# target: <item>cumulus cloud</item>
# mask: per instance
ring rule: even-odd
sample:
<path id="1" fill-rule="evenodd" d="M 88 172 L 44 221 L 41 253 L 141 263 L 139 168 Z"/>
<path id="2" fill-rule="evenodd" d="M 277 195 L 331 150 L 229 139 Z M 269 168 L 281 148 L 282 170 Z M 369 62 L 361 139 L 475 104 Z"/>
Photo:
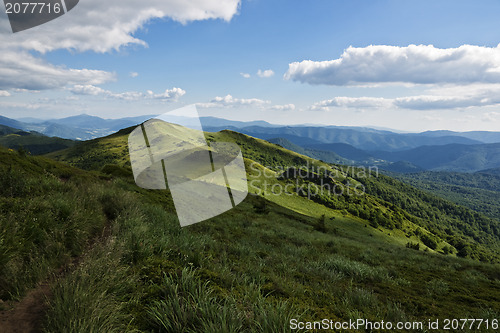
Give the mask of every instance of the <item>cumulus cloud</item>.
<path id="1" fill-rule="evenodd" d="M 275 105 L 269 108 L 272 110 L 281 111 L 292 111 L 296 109 L 296 106 L 293 104 L 288 104 L 284 105 Z"/>
<path id="2" fill-rule="evenodd" d="M 418 110 L 445 109 L 465 108 L 475 106 L 479 106 L 489 104 L 486 100 L 483 101 L 476 96 L 444 96 L 422 95 L 420 96 L 401 97 L 393 100 L 393 105 L 399 108 Z"/>
<path id="3" fill-rule="evenodd" d="M 114 93 L 108 90 L 105 90 L 99 87 L 94 86 L 90 85 L 76 85 L 69 90 L 74 94 L 78 95 L 101 96 L 129 101 L 133 101 L 143 99 L 150 99 L 169 100 L 174 101 L 185 95 L 186 91 L 180 88 L 175 87 L 172 89 L 166 89 L 163 93 L 157 94 L 150 90 L 145 93 L 132 91 L 128 92 L 118 93 Z"/>
<path id="4" fill-rule="evenodd" d="M 311 106 L 310 110 L 329 110 L 330 107 L 360 108 L 390 107 L 393 101 L 384 98 L 366 97 L 335 97 L 335 98 L 318 102 Z"/>
<path id="5" fill-rule="evenodd" d="M 261 108 L 270 103 L 271 102 L 255 98 L 247 99 L 243 99 L 235 98 L 229 94 L 224 97 L 216 97 L 208 103 L 198 103 L 197 106 L 204 108 L 212 108 L 221 107 L 228 108 L 244 106 L 252 106 Z"/>
<path id="6" fill-rule="evenodd" d="M 147 44 L 132 35 L 147 23 L 154 19 L 169 18 L 184 24 L 193 21 L 212 19 L 220 19 L 228 21 L 238 13 L 240 0 L 150 0 L 146 1 L 126 0 L 86 0 L 80 2 L 73 10 L 59 18 L 43 25 L 30 29 L 28 33 L 22 33 L 12 34 L 6 15 L 1 16 L 0 29 L 0 44 L 5 48 L 19 47 L 26 50 L 35 50 L 39 52 L 46 52 L 58 49 L 70 49 L 78 51 L 84 51 L 107 52 L 111 50 L 117 50 L 122 46 L 134 44 L 141 45 Z"/>
<path id="7" fill-rule="evenodd" d="M 126 0 L 86 0 L 80 2 L 73 10 L 57 19 L 24 32 L 12 34 L 7 15 L 0 15 L 0 89 L 14 89 L 41 90 L 58 88 L 74 85 L 98 85 L 113 80 L 116 76 L 110 72 L 88 69 L 75 69 L 55 66 L 32 55 L 31 51 L 43 53 L 60 49 L 66 49 L 79 52 L 90 51 L 102 53 L 117 50 L 124 46 L 131 45 L 147 46 L 145 42 L 134 37 L 134 33 L 145 26 L 151 20 L 161 18 L 169 18 L 184 24 L 192 21 L 212 19 L 220 19 L 228 21 L 238 13 L 240 0 L 150 0 L 146 1 Z M 131 77 L 137 76 L 132 72 Z"/>
<path id="8" fill-rule="evenodd" d="M 462 84 L 479 83 L 500 83 L 500 45 L 496 47 L 487 47 L 468 45 L 463 45 L 457 48 L 440 49 L 430 45 L 411 45 L 404 47 L 381 45 L 372 45 L 362 48 L 350 47 L 344 51 L 340 58 L 327 61 L 316 61 L 306 60 L 289 64 L 289 68 L 283 78 L 304 83 L 342 86 L 347 85 L 358 85 L 383 83 L 435 84 L 440 83 Z"/>
<path id="9" fill-rule="evenodd" d="M 166 89 L 163 93 L 159 94 L 155 94 L 151 91 L 148 91 L 148 96 L 153 98 L 156 99 L 172 100 L 176 100 L 186 94 L 186 91 L 180 88 L 174 87 L 174 88 L 170 90 Z"/>
<path id="10" fill-rule="evenodd" d="M 59 88 L 69 85 L 83 84 L 86 85 L 98 85 L 115 79 L 115 74 L 106 71 L 85 69 L 74 69 L 53 65 L 33 56 L 26 52 L 15 52 L 4 50 L 0 47 L 0 89 L 15 89 L 40 90 Z"/>
<path id="11" fill-rule="evenodd" d="M 274 71 L 270 69 L 266 70 L 261 70 L 259 69 L 257 73 L 258 76 L 262 78 L 269 78 L 275 75 Z"/>
<path id="12" fill-rule="evenodd" d="M 240 74 L 242 77 L 247 79 L 251 77 L 251 75 L 247 73 L 242 73 L 244 72 L 240 73 Z"/>
<path id="13" fill-rule="evenodd" d="M 9 91 L 0 90 L 0 97 L 8 97 L 12 95 L 8 92 Z"/>
<path id="14" fill-rule="evenodd" d="M 135 78 L 139 76 L 139 73 L 135 72 L 130 72 L 129 75 L 131 78 Z"/>
<path id="15" fill-rule="evenodd" d="M 89 95 L 93 96 L 102 95 L 106 95 L 111 94 L 111 92 L 103 89 L 102 88 L 91 85 L 75 85 L 74 87 L 70 89 L 71 92 L 77 95 Z"/>

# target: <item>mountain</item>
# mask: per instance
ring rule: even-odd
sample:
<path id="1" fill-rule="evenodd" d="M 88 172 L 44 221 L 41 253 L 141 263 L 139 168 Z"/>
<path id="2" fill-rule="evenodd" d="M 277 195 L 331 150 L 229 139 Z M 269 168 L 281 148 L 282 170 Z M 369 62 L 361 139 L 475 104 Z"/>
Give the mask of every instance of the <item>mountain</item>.
<path id="1" fill-rule="evenodd" d="M 48 137 L 36 132 L 28 132 L 6 126 L 0 125 L 0 146 L 17 150 L 22 149 L 34 155 L 40 155 L 63 149 L 71 147 L 76 143 L 71 140 L 67 140 L 54 137 Z"/>
<path id="2" fill-rule="evenodd" d="M 432 137 L 453 136 L 458 136 L 478 141 L 485 143 L 500 143 L 500 132 L 476 131 L 464 132 L 460 132 L 446 131 L 440 130 L 442 131 L 428 131 L 420 133 L 419 135 Z"/>
<path id="3" fill-rule="evenodd" d="M 317 125 L 313 126 L 303 125 L 286 126 L 271 124 L 264 121 L 236 121 L 213 117 L 200 117 L 200 121 L 206 131 L 218 131 L 226 129 L 238 131 L 261 139 L 284 138 L 295 144 L 303 147 L 307 145 L 339 143 L 348 144 L 358 149 L 369 151 L 379 150 L 388 151 L 395 151 L 406 150 L 425 145 L 468 144 L 476 144 L 500 142 L 500 132 L 467 132 L 435 131 L 419 133 L 404 133 L 383 129 L 378 129 L 366 127 L 326 126 Z M 83 114 L 64 118 L 44 120 L 33 118 L 24 118 L 16 120 L 0 116 L 0 124 L 28 131 L 36 131 L 49 136 L 56 136 L 69 139 L 86 140 L 108 135 L 123 128 L 136 125 L 155 116 L 149 115 L 116 119 L 104 119 L 99 117 Z M 195 120 L 184 117 L 178 117 L 186 125 Z"/>
<path id="4" fill-rule="evenodd" d="M 407 161 L 424 169 L 429 170 L 444 170 L 462 172 L 474 172 L 491 168 L 496 168 L 500 166 L 500 143 L 493 144 L 471 145 L 454 144 L 438 146 L 424 146 L 409 150 L 394 152 L 370 152 L 376 157 L 393 162 L 402 161 Z"/>
<path id="5" fill-rule="evenodd" d="M 404 161 L 397 161 L 399 162 L 387 163 L 380 163 L 376 165 L 382 170 L 399 173 L 405 174 L 410 173 L 415 173 L 425 171 L 424 169 L 411 163 L 412 162 Z"/>
<path id="6" fill-rule="evenodd" d="M 379 150 L 390 151 L 396 151 L 414 148 L 425 145 L 444 145 L 453 143 L 462 144 L 480 144 L 483 142 L 457 136 L 445 136 L 437 138 L 412 134 L 401 134 L 371 129 L 359 130 L 361 129 L 351 129 L 332 127 L 268 127 L 252 126 L 240 128 L 228 128 L 223 126 L 221 127 L 210 127 L 205 130 L 210 131 L 217 131 L 225 129 L 235 130 L 248 135 L 266 140 L 278 137 L 285 138 L 298 145 L 303 146 L 322 143 L 343 143 L 348 144 L 362 150 L 373 151 Z"/>
<path id="7" fill-rule="evenodd" d="M 344 143 L 331 143 L 329 144 L 307 144 L 304 146 L 313 149 L 328 151 L 334 152 L 343 157 L 352 160 L 359 162 L 372 160 L 374 158 L 367 152 L 363 150 L 356 148 L 351 145 Z"/>
<path id="8" fill-rule="evenodd" d="M 91 130 L 100 130 L 117 131 L 123 128 L 133 126 L 145 121 L 149 119 L 154 117 L 154 115 L 148 115 L 136 117 L 129 117 L 117 119 L 104 119 L 99 117 L 84 114 L 60 119 L 55 119 L 47 120 L 44 124 L 56 124 L 77 128 Z"/>
<path id="9" fill-rule="evenodd" d="M 500 207 L 498 199 L 500 195 L 500 172 L 491 174 L 486 172 L 469 173 L 447 172 L 442 171 L 436 172 L 428 172 L 430 171 L 410 174 L 401 174 L 393 173 L 389 176 L 396 178 L 416 187 L 440 196 L 447 199 L 496 219 L 500 221 Z"/>
<path id="10" fill-rule="evenodd" d="M 23 129 L 23 128 L 25 124 L 20 122 L 16 120 L 1 116 L 0 117 L 0 125 L 18 129 Z"/>
<path id="11" fill-rule="evenodd" d="M 74 140 L 87 140 L 108 135 L 122 128 L 136 125 L 155 116 L 150 115 L 117 119 L 104 119 L 97 117 L 83 114 L 81 115 L 58 119 L 43 120 L 34 118 L 23 118 L 24 122 L 0 116 L 0 125 L 3 125 L 20 129 L 27 131 L 35 131 L 47 136 L 64 138 Z"/>
<path id="12" fill-rule="evenodd" d="M 22 305 L 29 299 L 36 306 L 47 304 L 37 321 L 48 332 L 67 332 L 77 330 L 89 332 L 182 332 L 289 332 L 292 318 L 305 323 L 325 317 L 338 322 L 367 318 L 389 322 L 427 322 L 429 318 L 485 318 L 493 320 L 499 307 L 498 270 L 500 231 L 497 221 L 389 177 L 358 168 L 326 164 L 264 141 L 231 131 L 205 134 L 208 141 L 238 143 L 244 155 L 250 193 L 240 205 L 207 221 L 183 228 L 179 226 L 172 198 L 168 190 L 146 190 L 136 186 L 131 173 L 127 145 L 131 127 L 106 137 L 79 143 L 73 147 L 41 157 L 27 156 L 0 148 L 0 290 L 1 308 L 17 307 L 13 299 L 22 298 Z M 311 194 L 321 182 L 342 188 L 344 192 Z M 297 168 L 309 168 L 304 175 L 282 174 L 283 166 L 290 172 Z M 0 330 L 11 312 L 0 309 Z M 42 287 L 50 282 L 50 293 L 44 293 Z M 361 196 L 355 194 L 363 185 L 365 190 Z"/>
<path id="13" fill-rule="evenodd" d="M 284 138 L 277 138 L 268 140 L 267 141 L 289 150 L 309 157 L 329 163 L 342 164 L 352 164 L 352 161 L 341 157 L 334 152 L 311 149 L 301 147 Z"/>
<path id="14" fill-rule="evenodd" d="M 215 127 L 220 126 L 237 128 L 241 128 L 250 126 L 269 127 L 275 127 L 280 125 L 274 125 L 262 120 L 258 121 L 248 121 L 250 122 L 228 120 L 222 118 L 212 117 L 200 117 L 200 121 L 203 127 Z"/>
<path id="15" fill-rule="evenodd" d="M 492 169 L 477 171 L 477 173 L 488 174 L 494 175 L 496 176 L 500 176 L 500 168 L 494 168 Z"/>
<path id="16" fill-rule="evenodd" d="M 269 187 L 276 183 L 284 188 L 287 183 L 287 179 L 265 178 L 266 172 L 259 171 L 263 166 L 272 173 L 292 166 L 305 167 L 321 170 L 322 168 L 331 169 L 330 178 L 325 178 L 323 182 L 333 182 L 330 186 L 337 186 L 347 192 L 347 187 L 360 186 L 366 190 L 366 195 L 355 199 L 347 195 L 347 198 L 327 195 L 315 196 L 310 200 L 334 210 L 344 210 L 362 219 L 393 230 L 404 228 L 405 223 L 423 228 L 434 234 L 437 239 L 455 240 L 462 237 L 471 237 L 495 248 L 500 245 L 494 240 L 500 232 L 497 228 L 498 222 L 490 221 L 474 212 L 445 201 L 380 174 L 373 175 L 369 168 L 355 168 L 350 166 L 330 165 L 324 163 L 288 150 L 271 143 L 236 132 L 224 130 L 220 132 L 206 134 L 207 140 L 221 142 L 234 142 L 240 146 L 248 165 L 255 165 L 257 169 L 250 167 L 247 171 L 255 171 L 260 177 L 256 181 L 260 182 L 265 181 Z M 64 161 L 76 167 L 88 170 L 99 170 L 109 165 L 130 166 L 127 146 L 129 133 L 134 129 L 129 127 L 110 136 L 81 143 L 72 148 L 46 155 L 54 159 Z M 298 209 L 296 200 L 291 197 L 275 195 L 266 192 L 266 198 L 290 209 Z M 305 180 L 306 185 L 312 182 L 315 187 L 314 178 Z M 488 225 L 493 232 L 484 230 L 484 225 Z M 262 193 L 257 185 L 253 193 Z M 456 236 L 451 237 L 448 231 Z M 408 216 L 402 220 L 400 216 Z M 305 200 L 301 205 L 307 204 Z"/>

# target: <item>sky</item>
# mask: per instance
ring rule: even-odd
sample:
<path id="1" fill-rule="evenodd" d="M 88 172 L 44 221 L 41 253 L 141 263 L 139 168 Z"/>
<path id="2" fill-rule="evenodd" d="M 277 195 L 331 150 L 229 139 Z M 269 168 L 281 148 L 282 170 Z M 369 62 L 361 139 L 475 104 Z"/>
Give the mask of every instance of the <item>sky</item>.
<path id="1" fill-rule="evenodd" d="M 500 132 L 500 1 L 480 1 L 334 0 L 301 1 L 289 0 L 81 0 L 75 8 L 59 18 L 37 27 L 13 34 L 5 11 L 0 16 L 0 115 L 16 119 L 30 117 L 46 119 L 85 114 L 111 118 L 161 114 L 190 104 L 196 104 L 200 115 L 247 121 L 262 120 L 278 124 L 310 124 L 381 127 L 413 132 L 443 129 L 461 131 L 484 130 Z"/>

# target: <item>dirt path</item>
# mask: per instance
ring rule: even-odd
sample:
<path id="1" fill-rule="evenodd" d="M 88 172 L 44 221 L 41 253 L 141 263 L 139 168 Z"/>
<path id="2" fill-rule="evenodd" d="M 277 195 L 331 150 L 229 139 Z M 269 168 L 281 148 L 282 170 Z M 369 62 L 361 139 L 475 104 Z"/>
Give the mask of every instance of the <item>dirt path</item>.
<path id="1" fill-rule="evenodd" d="M 11 308 L 0 312 L 0 332 L 5 333 L 25 333 L 40 332 L 43 318 L 47 308 L 47 304 L 46 300 L 50 298 L 50 288 L 49 283 L 43 283 L 36 288 L 28 292 L 26 296 L 20 301 L 9 304 Z"/>
<path id="2" fill-rule="evenodd" d="M 51 286 L 71 272 L 84 260 L 85 254 L 89 252 L 97 243 L 102 243 L 108 240 L 111 234 L 111 225 L 109 222 L 99 235 L 91 240 L 83 254 L 75 258 L 52 274 L 49 278 L 35 288 L 31 290 L 19 301 L 11 301 L 0 304 L 5 310 L 0 310 L 0 333 L 37 333 L 42 331 L 42 326 L 45 314 L 48 308 L 48 301 L 52 297 Z"/>

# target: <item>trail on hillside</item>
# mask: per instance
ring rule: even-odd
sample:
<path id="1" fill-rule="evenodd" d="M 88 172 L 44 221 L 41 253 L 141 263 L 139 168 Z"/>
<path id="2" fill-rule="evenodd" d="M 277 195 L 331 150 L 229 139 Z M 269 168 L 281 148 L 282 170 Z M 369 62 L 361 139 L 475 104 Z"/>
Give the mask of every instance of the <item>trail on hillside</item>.
<path id="1" fill-rule="evenodd" d="M 37 285 L 37 287 L 27 292 L 25 296 L 19 301 L 6 302 L 3 304 L 6 309 L 0 311 L 0 333 L 37 333 L 42 332 L 42 327 L 44 318 L 49 306 L 48 301 L 52 298 L 51 286 L 53 285 L 73 271 L 84 260 L 85 256 L 96 244 L 105 242 L 111 236 L 111 223 L 108 223 L 100 235 L 90 240 L 86 250 L 80 255 L 74 258 L 68 263 L 58 269 L 53 273 L 44 281 Z"/>
<path id="2" fill-rule="evenodd" d="M 50 285 L 48 282 L 44 282 L 34 289 L 28 292 L 26 296 L 20 301 L 13 303 L 11 308 L 0 312 L 0 332 L 11 333 L 24 333 L 41 332 L 42 321 L 48 307 L 47 301 L 51 296 Z"/>

